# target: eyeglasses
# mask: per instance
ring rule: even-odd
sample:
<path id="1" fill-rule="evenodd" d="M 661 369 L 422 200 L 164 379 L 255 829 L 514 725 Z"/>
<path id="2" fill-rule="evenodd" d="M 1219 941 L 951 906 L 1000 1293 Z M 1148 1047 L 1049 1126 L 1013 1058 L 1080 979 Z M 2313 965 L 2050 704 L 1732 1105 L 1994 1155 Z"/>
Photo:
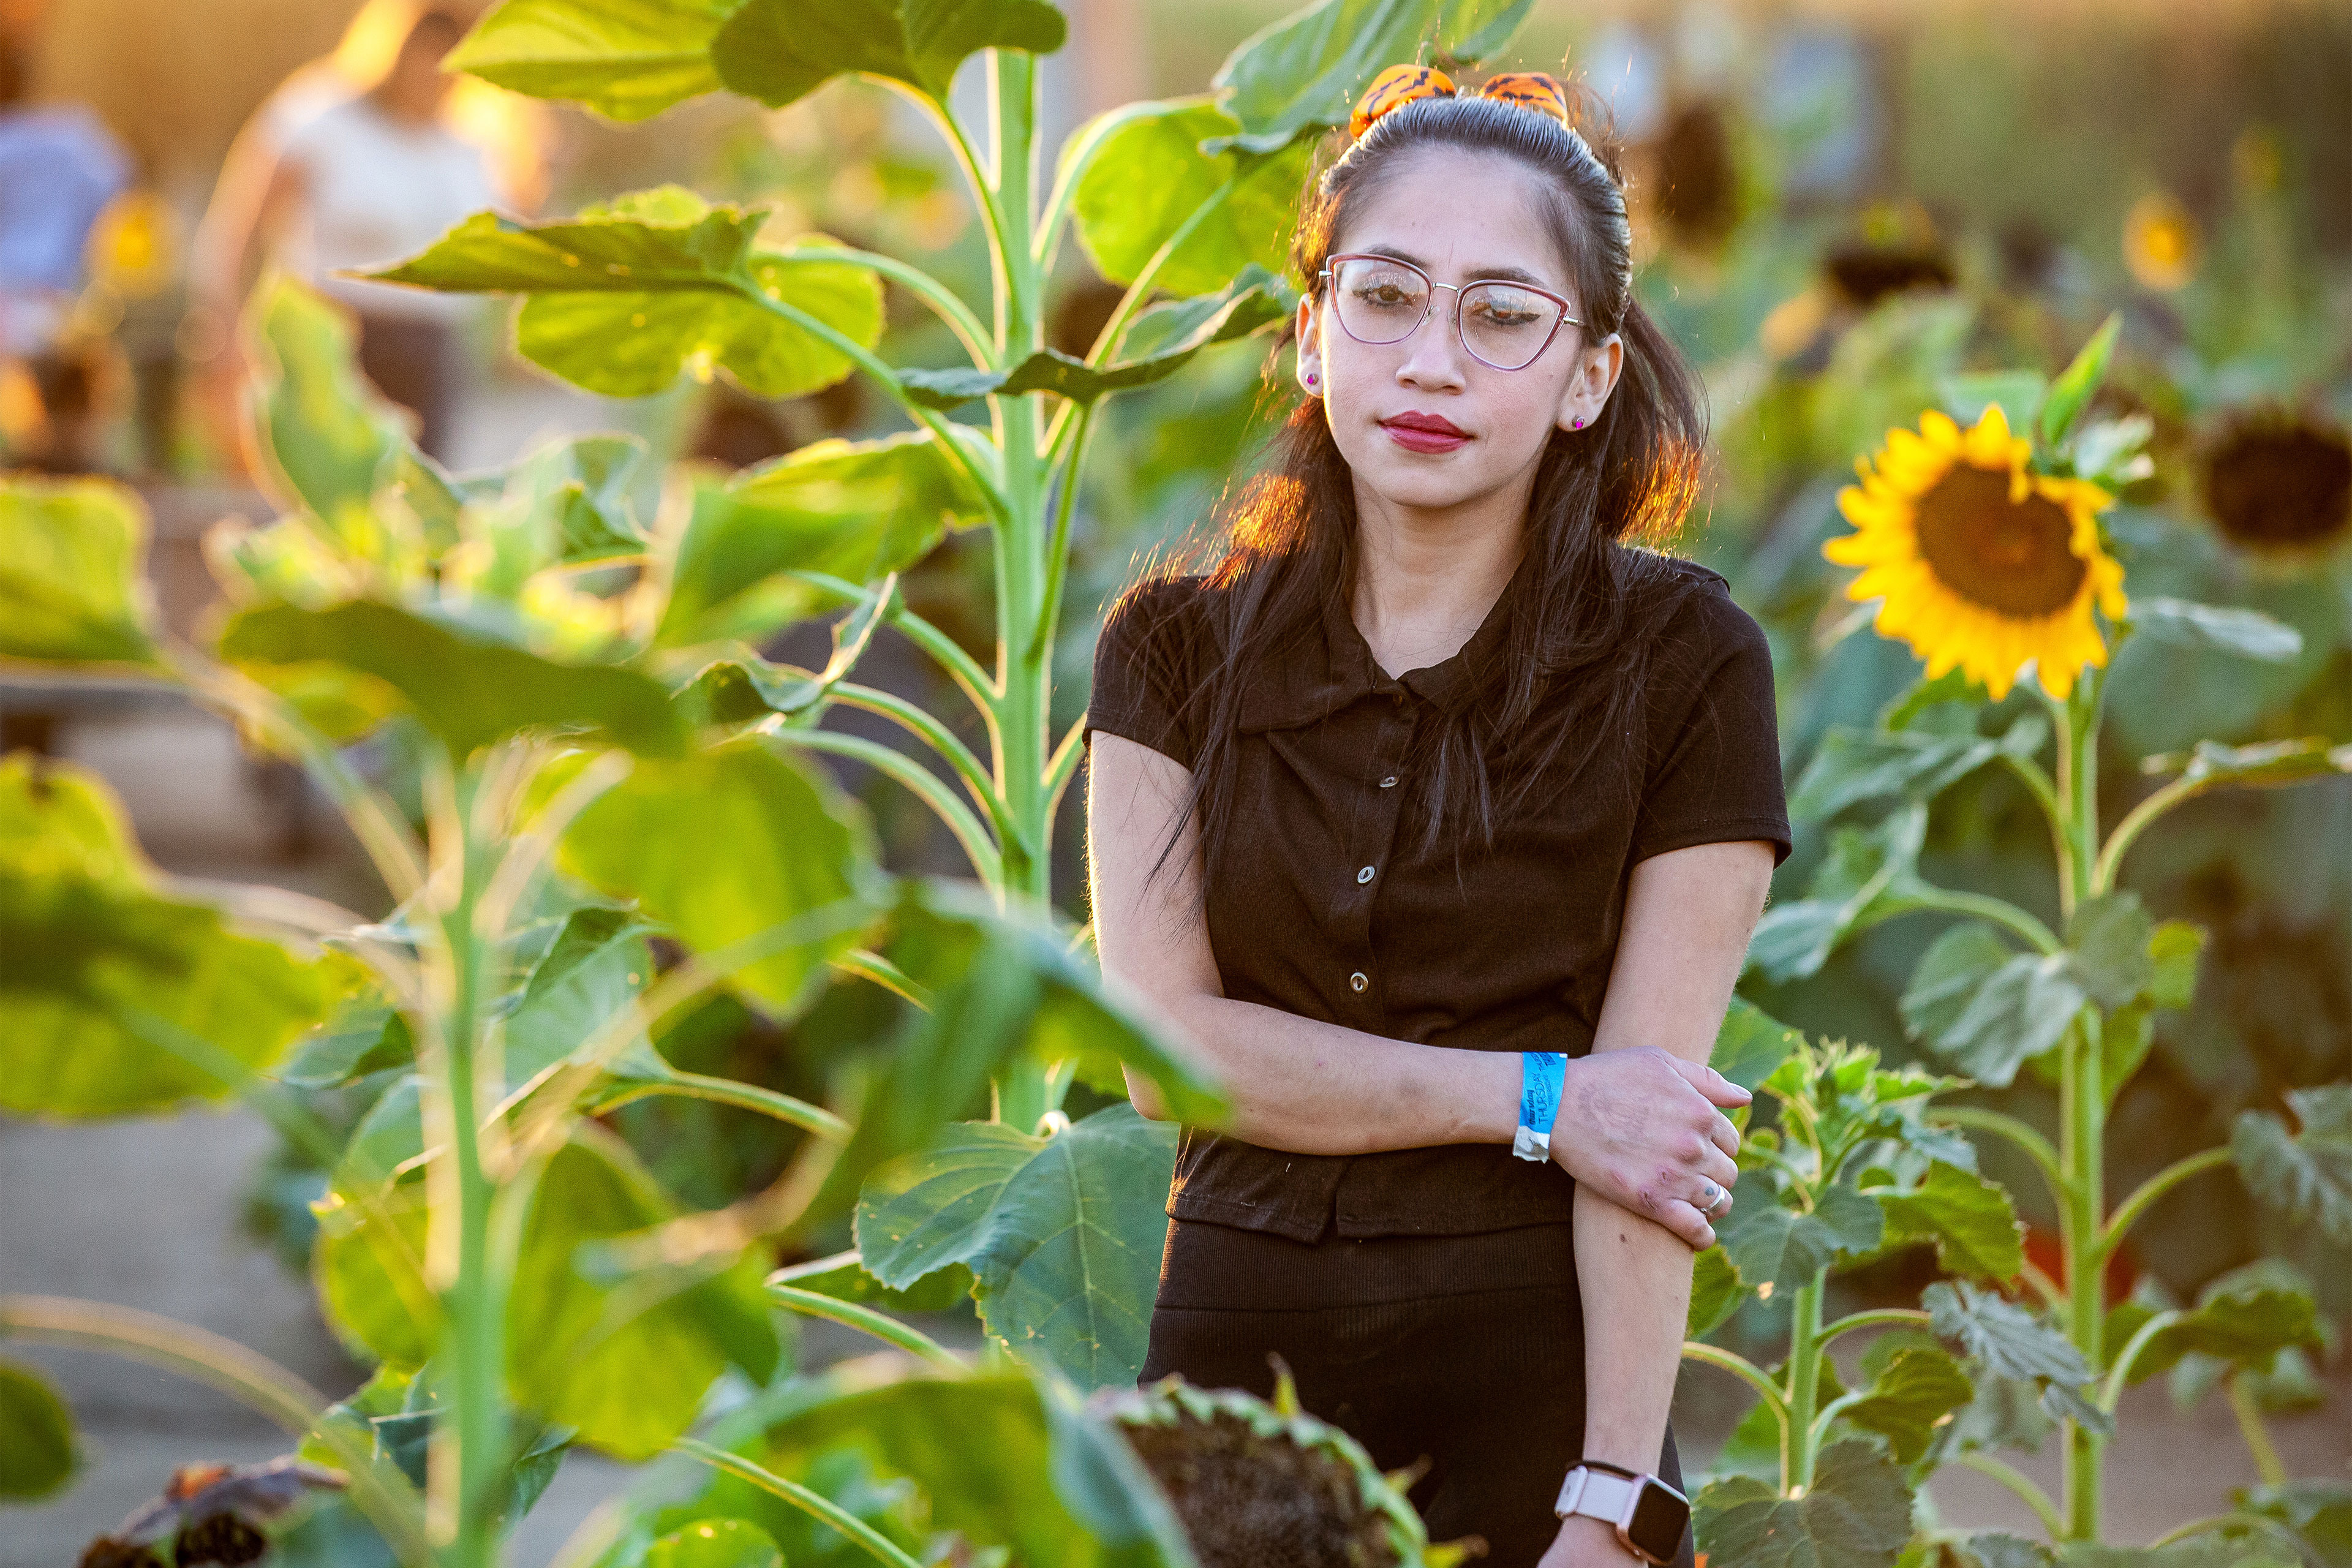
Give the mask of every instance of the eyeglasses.
<path id="1" fill-rule="evenodd" d="M 1568 312 L 1570 301 L 1543 289 L 1517 282 L 1489 279 L 1461 286 L 1434 283 L 1421 268 L 1392 257 L 1364 254 L 1334 255 L 1318 276 L 1329 285 L 1339 322 L 1351 338 L 1369 346 L 1393 344 L 1411 335 L 1431 313 L 1435 289 L 1451 289 L 1457 294 L 1454 326 L 1465 349 L 1480 362 L 1503 372 L 1526 368 L 1545 351 L 1562 324 L 1584 324 Z"/>

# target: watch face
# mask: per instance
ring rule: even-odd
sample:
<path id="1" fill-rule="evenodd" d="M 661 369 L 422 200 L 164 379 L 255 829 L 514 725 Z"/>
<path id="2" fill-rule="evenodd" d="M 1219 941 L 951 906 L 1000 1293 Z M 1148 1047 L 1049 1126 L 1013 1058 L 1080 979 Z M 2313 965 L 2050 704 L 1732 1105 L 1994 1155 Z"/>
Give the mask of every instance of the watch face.
<path id="1" fill-rule="evenodd" d="M 1634 1547 L 1654 1561 L 1664 1563 L 1675 1556 L 1690 1515 L 1689 1504 L 1667 1487 L 1645 1477 L 1639 1489 L 1633 1518 L 1625 1532 Z"/>

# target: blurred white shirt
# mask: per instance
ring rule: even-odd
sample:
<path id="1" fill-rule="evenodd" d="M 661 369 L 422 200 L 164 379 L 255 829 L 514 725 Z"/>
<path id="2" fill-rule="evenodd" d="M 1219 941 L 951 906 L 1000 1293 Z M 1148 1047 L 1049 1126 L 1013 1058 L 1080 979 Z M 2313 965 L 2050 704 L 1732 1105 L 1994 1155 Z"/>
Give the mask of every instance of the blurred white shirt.
<path id="1" fill-rule="evenodd" d="M 457 222 L 492 205 L 495 194 L 484 151 L 437 123 L 420 126 L 394 120 L 363 96 L 332 101 L 278 105 L 275 125 L 282 158 L 304 173 L 306 221 L 280 238 L 278 264 L 365 314 L 448 321 L 468 308 L 468 298 L 335 277 L 338 270 L 378 268 L 424 250 Z"/>

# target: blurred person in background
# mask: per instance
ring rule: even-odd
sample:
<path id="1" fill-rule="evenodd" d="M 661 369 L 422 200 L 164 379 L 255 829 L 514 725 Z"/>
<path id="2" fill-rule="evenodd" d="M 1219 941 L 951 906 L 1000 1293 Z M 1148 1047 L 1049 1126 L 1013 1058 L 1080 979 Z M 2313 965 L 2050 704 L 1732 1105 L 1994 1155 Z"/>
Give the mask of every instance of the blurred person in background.
<path id="1" fill-rule="evenodd" d="M 230 326 L 264 263 L 289 272 L 350 307 L 357 317 L 360 366 L 381 392 L 416 416 L 419 445 L 436 458 L 446 458 L 464 374 L 458 331 L 470 304 L 466 299 L 355 280 L 338 273 L 386 264 L 424 249 L 453 225 L 497 199 L 488 149 L 454 126 L 448 111 L 454 79 L 442 71 L 442 60 L 463 36 L 468 20 L 454 7 L 399 6 L 404 25 L 388 66 L 372 85 L 355 90 L 333 72 L 300 71 L 256 113 L 227 161 L 198 237 L 191 283 L 195 304 L 221 351 L 212 356 L 209 379 L 217 405 L 231 410 L 245 369 Z M 383 26 L 387 6 L 376 5 L 353 24 Z"/>
<path id="2" fill-rule="evenodd" d="M 44 5 L 0 7 L 0 463 L 63 474 L 103 468 L 105 416 L 120 399 L 121 357 L 101 336 L 83 330 L 73 317 L 85 279 L 85 257 L 90 231 L 107 205 L 130 183 L 130 162 L 116 140 L 94 114 L 79 105 L 29 103 L 30 44 Z"/>

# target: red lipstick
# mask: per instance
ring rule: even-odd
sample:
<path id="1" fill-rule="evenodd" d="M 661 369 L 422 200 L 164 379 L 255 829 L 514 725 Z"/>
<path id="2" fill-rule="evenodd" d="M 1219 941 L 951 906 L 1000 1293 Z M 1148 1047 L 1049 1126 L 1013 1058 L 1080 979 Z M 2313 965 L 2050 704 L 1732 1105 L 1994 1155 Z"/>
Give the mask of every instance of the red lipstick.
<path id="1" fill-rule="evenodd" d="M 1381 421 L 1381 426 L 1397 444 L 1412 451 L 1433 454 L 1453 451 L 1473 437 L 1438 414 L 1410 411 Z"/>

